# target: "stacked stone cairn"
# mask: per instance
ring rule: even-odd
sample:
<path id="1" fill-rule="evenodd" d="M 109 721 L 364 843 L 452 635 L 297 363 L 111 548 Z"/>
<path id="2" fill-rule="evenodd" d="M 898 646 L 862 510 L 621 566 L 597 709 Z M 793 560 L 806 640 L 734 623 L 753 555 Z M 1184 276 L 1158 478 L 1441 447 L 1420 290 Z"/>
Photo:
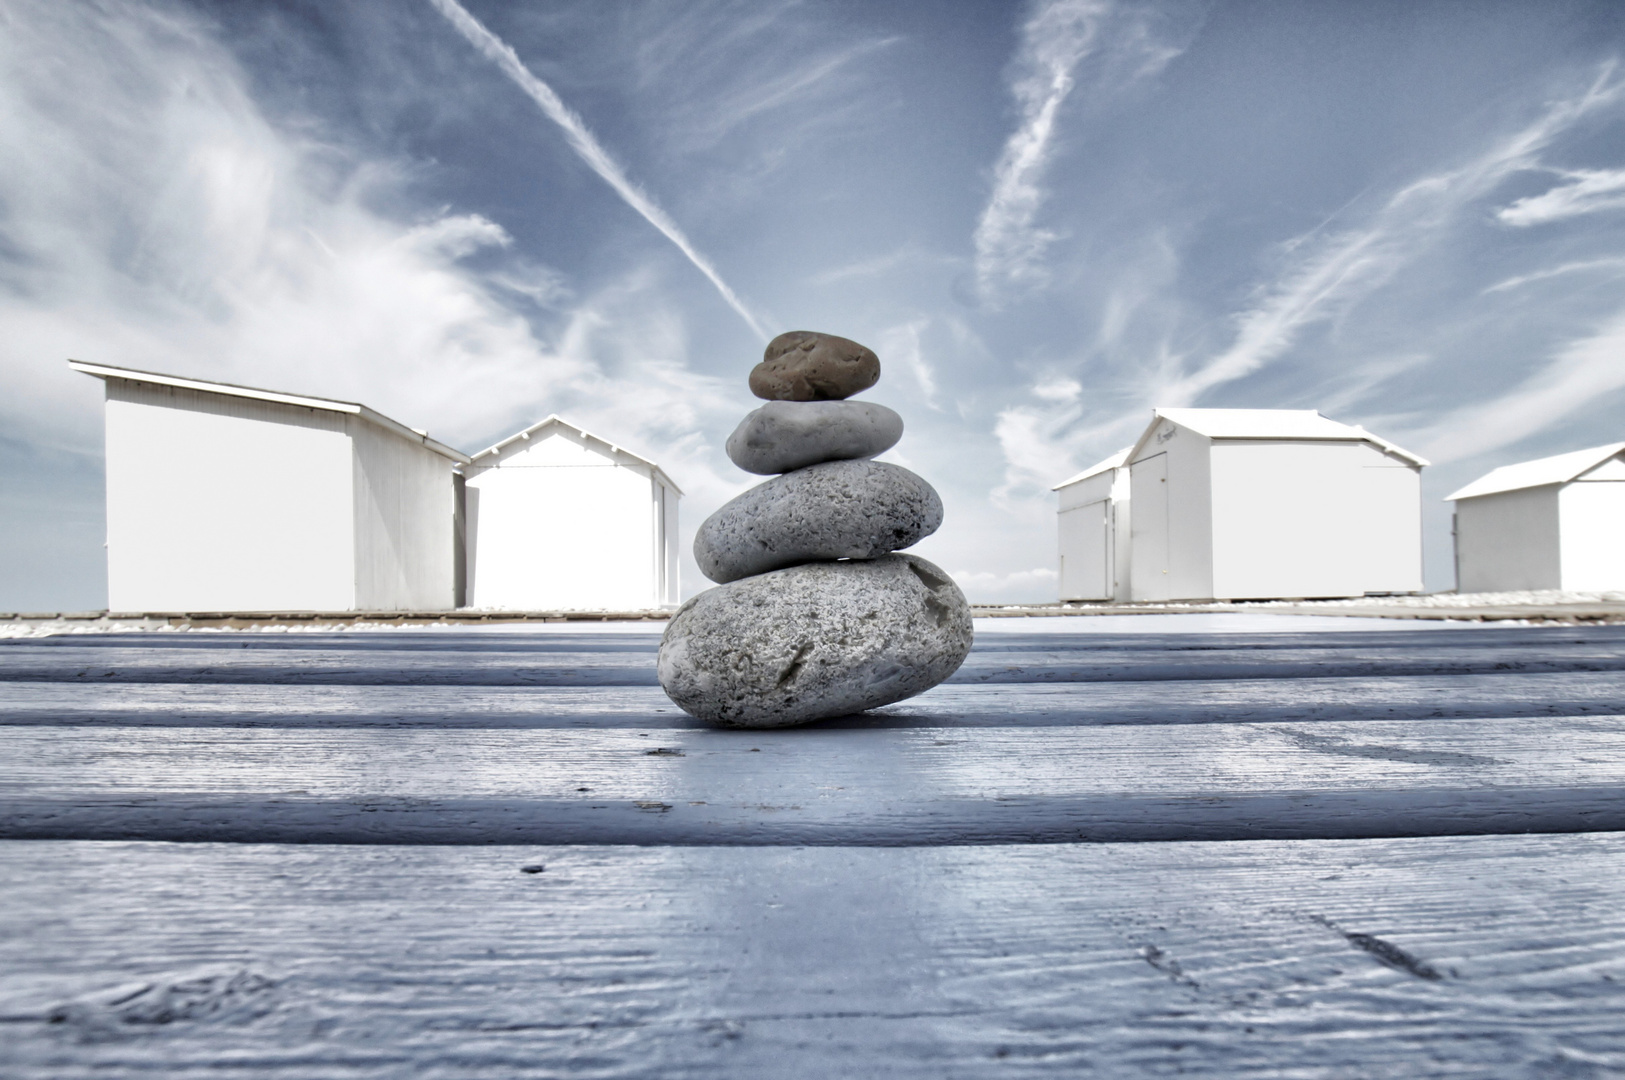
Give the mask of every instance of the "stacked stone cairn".
<path id="1" fill-rule="evenodd" d="M 905 468 L 870 460 L 895 445 L 904 431 L 901 416 L 882 405 L 846 399 L 876 384 L 881 370 L 877 355 L 854 341 L 798 330 L 775 337 L 748 379 L 752 392 L 769 403 L 748 415 L 725 444 L 730 460 L 749 473 L 774 476 L 726 504 L 700 526 L 693 549 L 701 571 L 720 584 L 688 601 L 673 617 L 660 644 L 658 671 L 662 687 L 677 705 L 700 720 L 726 727 L 776 728 L 855 713 L 911 697 L 943 681 L 961 665 L 972 644 L 972 621 L 965 597 L 946 573 L 921 557 L 896 553 L 936 531 L 944 515 L 940 498 L 930 484 Z"/>

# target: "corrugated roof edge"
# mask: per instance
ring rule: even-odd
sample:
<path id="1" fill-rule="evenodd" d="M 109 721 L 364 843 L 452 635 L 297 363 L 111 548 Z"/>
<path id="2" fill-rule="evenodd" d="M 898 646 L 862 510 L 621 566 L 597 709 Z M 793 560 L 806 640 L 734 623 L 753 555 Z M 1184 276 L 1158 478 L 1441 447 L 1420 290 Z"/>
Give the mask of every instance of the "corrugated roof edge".
<path id="1" fill-rule="evenodd" d="M 206 380 L 188 378 L 69 359 L 68 364 L 74 370 L 102 379 L 113 378 L 297 406 L 356 415 L 407 440 L 418 442 L 433 452 L 460 464 L 468 464 L 471 459 L 466 455 L 359 403 L 292 394 Z"/>
<path id="2" fill-rule="evenodd" d="M 1099 474 L 1124 465 L 1133 447 L 1126 447 L 1101 461 L 1051 488 L 1053 492 L 1082 481 Z"/>
<path id="3" fill-rule="evenodd" d="M 551 415 L 473 455 L 469 463 L 478 465 L 481 459 L 493 455 L 500 455 L 503 448 L 521 440 L 528 441 L 529 437 L 547 426 L 555 424 L 568 428 L 584 438 L 599 443 L 608 448 L 612 455 L 629 458 L 638 464 L 648 467 L 660 477 L 663 482 L 680 496 L 684 493 L 658 464 L 619 445 L 595 435 L 556 414 Z"/>
<path id="4" fill-rule="evenodd" d="M 1339 433 L 1322 435 L 1307 434 L 1242 436 L 1236 435 L 1217 435 L 1208 437 L 1218 439 L 1265 439 L 1272 438 L 1314 441 L 1364 441 L 1420 467 L 1428 467 L 1432 462 L 1356 425 L 1349 425 L 1326 417 L 1317 410 L 1215 410 L 1154 408 L 1152 420 L 1128 453 L 1127 460 L 1132 461 L 1150 437 L 1158 422 L 1163 419 L 1197 430 L 1178 416 L 1170 414 L 1225 411 L 1270 412 L 1289 413 L 1299 415 L 1309 414 L 1341 429 Z"/>
<path id="5" fill-rule="evenodd" d="M 1445 497 L 1446 502 L 1554 484 L 1568 483 L 1625 450 L 1625 441 L 1503 466 L 1493 470 Z"/>

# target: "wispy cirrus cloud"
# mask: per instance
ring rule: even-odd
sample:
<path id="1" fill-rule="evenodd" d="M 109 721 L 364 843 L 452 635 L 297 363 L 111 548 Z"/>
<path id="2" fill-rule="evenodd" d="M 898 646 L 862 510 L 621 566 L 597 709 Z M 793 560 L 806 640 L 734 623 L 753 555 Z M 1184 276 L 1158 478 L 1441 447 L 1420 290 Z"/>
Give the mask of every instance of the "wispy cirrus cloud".
<path id="1" fill-rule="evenodd" d="M 249 80 L 206 23 L 179 9 L 138 4 L 64 5 L 45 0 L 6 0 L 7 30 L 0 38 L 0 193 L 0 419 L 9 437 L 97 459 L 101 410 L 94 382 L 67 369 L 66 357 L 365 402 L 452 445 L 472 450 L 554 411 L 651 455 L 679 480 L 692 506 L 714 507 L 740 488 L 710 434 L 736 423 L 746 392 L 692 369 L 685 312 L 661 291 L 660 273 L 648 264 L 633 264 L 587 288 L 513 250 L 510 232 L 484 215 L 443 210 L 393 216 L 375 208 L 409 203 L 410 181 L 390 163 L 351 156 L 270 123 L 248 93 Z"/>
<path id="2" fill-rule="evenodd" d="M 884 329 L 880 336 L 877 345 L 879 353 L 886 358 L 887 365 L 901 368 L 911 374 L 927 407 L 940 410 L 935 372 L 923 354 L 921 336 L 929 323 L 929 319 L 916 319 Z"/>
<path id="3" fill-rule="evenodd" d="M 993 492 L 994 501 L 1008 512 L 1015 509 L 1018 503 L 1049 502 L 1049 487 L 1074 470 L 1069 431 L 1084 415 L 1084 408 L 1073 395 L 1056 395 L 1048 382 L 1041 382 L 1031 390 L 1038 402 L 1007 407 L 998 413 L 993 431 L 1004 460 L 1003 480 Z"/>
<path id="4" fill-rule="evenodd" d="M 1255 304 L 1235 317 L 1237 332 L 1229 348 L 1175 379 L 1151 387 L 1159 405 L 1187 406 L 1215 387 L 1247 376 L 1287 353 L 1305 328 L 1333 317 L 1388 282 L 1394 274 L 1436 243 L 1464 208 L 1480 202 L 1510 175 L 1537 167 L 1540 152 L 1590 114 L 1619 102 L 1624 84 L 1614 80 L 1610 63 L 1585 90 L 1553 105 L 1534 122 L 1495 143 L 1489 150 L 1461 167 L 1424 176 L 1390 196 L 1362 226 L 1328 234 L 1321 230 L 1283 245 L 1292 256 L 1278 279 L 1260 288 Z"/>
<path id="5" fill-rule="evenodd" d="M 55 445 L 94 446 L 94 415 L 80 378 L 61 363 L 66 356 L 356 399 L 463 435 L 490 421 L 453 388 L 471 377 L 487 379 L 515 401 L 530 401 L 582 373 L 568 361 L 544 357 L 526 321 L 505 310 L 461 263 L 474 252 L 499 250 L 510 242 L 502 227 L 478 215 L 443 212 L 405 223 L 376 214 L 368 205 L 401 183 L 390 163 L 356 160 L 272 126 L 249 97 L 244 74 L 202 23 L 174 8 L 143 5 L 61 5 L 8 2 L 6 33 L 0 36 L 0 137 L 0 266 L 0 412 L 13 430 Z"/>
<path id="6" fill-rule="evenodd" d="M 811 285 L 826 286 L 850 280 L 878 278 L 908 266 L 930 267 L 964 265 L 963 257 L 931 251 L 911 243 L 890 252 L 837 266 L 810 276 L 806 282 Z"/>
<path id="7" fill-rule="evenodd" d="M 662 151 L 664 167 L 686 177 L 693 168 L 707 172 L 705 205 L 746 203 L 774 173 L 804 167 L 821 144 L 849 145 L 882 124 L 903 102 L 879 91 L 893 65 L 885 54 L 905 38 L 866 26 L 883 21 L 872 8 L 859 14 L 794 0 L 689 0 L 681 4 L 636 4 L 617 9 L 617 38 L 630 64 L 631 82 L 617 72 L 612 85 L 637 97 L 645 135 Z"/>
<path id="8" fill-rule="evenodd" d="M 1461 460 L 1509 446 L 1544 430 L 1611 393 L 1625 388 L 1625 308 L 1606 320 L 1593 333 L 1577 338 L 1556 349 L 1547 362 L 1525 379 L 1491 399 L 1451 410 L 1417 433 L 1419 452 L 1438 463 Z"/>
<path id="9" fill-rule="evenodd" d="M 515 51 L 470 14 L 457 0 L 428 0 L 462 36 L 496 66 L 542 109 L 543 113 L 564 131 L 567 142 L 582 160 L 632 208 L 660 232 L 710 281 L 724 300 L 764 342 L 770 336 L 762 323 L 728 284 L 707 257 L 701 254 L 674 220 L 628 176 L 588 128 L 580 116 L 568 107 L 551 87 L 528 70 Z"/>
<path id="10" fill-rule="evenodd" d="M 1155 75 L 1182 50 L 1155 35 L 1145 12 L 1106 0 L 1041 0 L 1024 23 L 1010 89 L 1019 109 L 1019 121 L 994 166 L 992 192 L 973 233 L 976 290 L 983 303 L 995 304 L 1009 291 L 1041 285 L 1050 277 L 1044 263 L 1046 252 L 1059 234 L 1039 224 L 1039 215 L 1049 195 L 1043 181 L 1055 149 L 1061 109 L 1076 88 L 1079 66 L 1104 47 L 1116 53 L 1114 66 L 1125 84 Z"/>
<path id="11" fill-rule="evenodd" d="M 701 151 L 713 146 L 738 129 L 758 119 L 799 106 L 809 107 L 814 101 L 825 105 L 817 116 L 824 124 L 837 123 L 848 107 L 831 101 L 834 90 L 847 80 L 836 77 L 849 74 L 861 60 L 894 44 L 895 39 L 872 39 L 801 58 L 787 69 L 749 73 L 756 76 L 708 97 L 694 106 L 682 129 L 691 148 Z M 729 58 L 737 67 L 738 57 Z"/>
<path id="12" fill-rule="evenodd" d="M 1510 291 L 1535 282 L 1578 273 L 1625 270 L 1625 256 L 1574 261 L 1536 271 L 1507 278 L 1484 289 L 1485 294 Z"/>
<path id="13" fill-rule="evenodd" d="M 1498 187 L 1512 175 L 1539 167 L 1540 154 L 1589 115 L 1620 102 L 1622 91 L 1610 65 L 1582 90 L 1547 107 L 1533 122 L 1494 141 L 1484 152 L 1460 166 L 1424 175 L 1389 195 L 1357 226 L 1337 229 L 1328 222 L 1279 246 L 1280 272 L 1255 290 L 1253 303 L 1232 317 L 1235 331 L 1229 345 L 1199 361 L 1163 340 L 1140 358 L 1128 377 L 1137 383 L 1128 395 L 1098 386 L 1091 402 L 1053 398 L 1043 375 L 1032 382 L 1030 398 L 1002 408 L 993 428 L 1007 467 L 997 497 L 1005 502 L 1038 496 L 1071 468 L 1088 465 L 1102 447 L 1120 444 L 1142 430 L 1152 406 L 1191 406 L 1216 387 L 1246 379 L 1291 353 L 1309 327 L 1335 319 L 1390 282 L 1447 238 L 1469 210 L 1479 212 Z M 1326 374 L 1318 385 L 1317 406 L 1347 408 L 1424 362 L 1414 350 L 1366 358 L 1358 367 Z M 1603 259 L 1553 268 L 1506 280 L 1492 289 L 1509 289 L 1550 274 L 1602 268 L 1614 260 Z M 1165 274 L 1151 274 L 1149 291 L 1134 292 L 1134 304 L 1156 304 L 1170 284 Z M 1108 332 L 1118 301 L 1115 294 L 1101 317 L 1102 341 L 1116 341 Z M 1554 390 L 1540 399 L 1548 404 L 1530 411 L 1529 417 L 1546 415 L 1567 392 Z M 1484 427 L 1463 413 L 1462 422 Z"/>
<path id="14" fill-rule="evenodd" d="M 1560 173 L 1566 181 L 1541 194 L 1521 198 L 1496 212 L 1496 218 L 1503 223 L 1517 228 L 1540 225 L 1597 212 L 1625 208 L 1625 170 L 1567 170 Z"/>

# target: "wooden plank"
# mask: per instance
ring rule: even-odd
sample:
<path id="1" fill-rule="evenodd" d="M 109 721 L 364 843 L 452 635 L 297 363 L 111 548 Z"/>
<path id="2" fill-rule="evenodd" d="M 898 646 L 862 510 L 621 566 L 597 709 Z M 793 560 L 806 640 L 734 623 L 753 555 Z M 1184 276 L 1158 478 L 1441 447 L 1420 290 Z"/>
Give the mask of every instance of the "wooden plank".
<path id="1" fill-rule="evenodd" d="M 179 649 L 58 646 L 37 651 L 23 647 L 0 649 L 0 681 L 51 681 L 123 683 L 395 685 L 487 685 L 590 686 L 657 685 L 653 647 L 633 650 L 520 651 L 494 648 L 471 651 L 431 651 L 368 649 Z"/>
<path id="2" fill-rule="evenodd" d="M 358 727 L 518 728 L 603 727 L 653 729 L 702 726 L 673 704 L 657 686 L 431 686 L 222 684 L 206 683 L 114 684 L 52 681 L 32 683 L 6 683 L 0 691 L 0 725 L 93 725 L 170 727 L 221 726 L 345 728 Z"/>
<path id="3" fill-rule="evenodd" d="M 1240 722 L 1418 720 L 1625 714 L 1625 672 L 1575 672 L 1558 674 L 1176 681 L 1028 684 L 942 685 L 919 697 L 860 716 L 824 723 L 832 727 L 1040 726 Z M 653 730 L 702 726 L 675 707 L 657 687 L 384 686 L 63 682 L 7 683 L 0 698 L 0 725 L 35 725 L 506 728 L 603 727 Z"/>
<path id="4" fill-rule="evenodd" d="M 34 638 L 0 639 L 0 649 L 172 649 L 293 651 L 364 650 L 420 652 L 467 651 L 545 652 L 646 650 L 659 642 L 661 629 L 570 630 L 512 630 L 488 633 L 475 630 L 354 630 L 341 632 L 211 631 L 91 634 L 65 634 Z M 1310 644 L 1323 648 L 1416 647 L 1424 645 L 1537 645 L 1545 647 L 1625 640 L 1625 625 L 1584 625 L 1509 626 L 1384 630 L 1381 623 L 1366 624 L 1357 632 L 1339 633 L 1291 628 L 1294 620 L 1280 619 L 1283 629 L 1272 631 L 1097 631 L 1092 620 L 1079 619 L 1075 629 L 1020 632 L 1021 620 L 1003 620 L 995 630 L 978 630 L 978 649 L 1027 648 L 1046 642 L 1056 647 L 1113 648 L 1200 648 L 1211 643 L 1234 649 Z"/>
<path id="5" fill-rule="evenodd" d="M 1625 671 L 1625 638 L 1610 627 L 1553 629 L 1549 638 L 1529 637 L 1528 630 L 1502 639 L 1494 629 L 1466 632 L 1473 640 L 1449 641 L 1440 633 L 1253 635 L 1261 640 L 1236 642 L 1231 635 L 1123 635 L 1120 639 L 1097 640 L 1097 635 L 986 635 L 951 681 L 1008 683 L 1357 677 Z M 0 649 L 0 682 L 236 683 L 352 685 L 466 685 L 609 686 L 656 685 L 654 639 L 604 644 L 582 641 L 520 647 L 505 635 L 478 648 L 434 649 L 419 641 L 411 648 L 391 648 L 379 643 L 318 646 L 296 640 L 288 649 L 261 642 L 235 647 L 93 644 L 13 642 Z M 1371 640 L 1380 636 L 1404 639 L 1393 643 Z M 188 641 L 183 635 L 153 635 Z"/>
<path id="6" fill-rule="evenodd" d="M 1275 647 L 1230 647 L 1219 634 L 1213 643 L 1187 647 L 1091 648 L 1088 642 L 1034 642 L 1028 646 L 985 647 L 973 652 L 951 681 L 958 682 L 1064 682 L 1359 677 L 1390 675 L 1471 675 L 1504 673 L 1625 671 L 1625 645 L 1611 640 L 1564 644 L 1436 644 L 1426 641 L 1403 646 L 1348 644 L 1333 639 L 1357 636 L 1328 634 L 1315 644 L 1285 644 Z"/>
<path id="7" fill-rule="evenodd" d="M 808 729 L 773 732 L 589 730 L 453 730 L 8 727 L 0 730 L 0 838 L 368 843 L 915 844 L 1396 836 L 1625 829 L 1625 722 L 1611 717 L 1465 721 L 1013 728 Z"/>
<path id="8" fill-rule="evenodd" d="M 1398 676 L 1351 678 L 1177 680 L 1137 682 L 947 684 L 914 699 L 833 724 L 891 726 L 1028 726 L 1333 721 L 1474 719 L 1625 714 L 1625 672 L 1568 672 L 1559 674 L 1509 674 Z"/>
<path id="9" fill-rule="evenodd" d="M 0 651 L 14 649 L 26 652 L 57 649 L 73 651 L 97 649 L 170 651 L 179 650 L 231 653 L 237 652 L 366 651 L 421 653 L 501 651 L 514 653 L 647 652 L 658 646 L 661 631 L 623 630 L 588 632 L 563 631 L 486 633 L 462 629 L 453 631 L 348 631 L 340 633 L 255 631 L 215 632 L 208 631 L 57 635 L 44 637 L 0 640 Z"/>
<path id="10" fill-rule="evenodd" d="M 1604 835 L 1423 840 L 955 848 L 356 848 L 50 843 L 0 844 L 0 1060 L 12 1080 L 89 1076 L 518 1078 L 570 1076 L 721 1078 L 866 1076 L 996 1078 L 1056 1075 L 1599 1077 L 1625 1071 L 1625 836 Z"/>
<path id="11" fill-rule="evenodd" d="M 1160 642 L 1162 647 L 1173 649 L 1217 647 L 1232 649 L 1263 649 L 1309 645 L 1320 648 L 1423 648 L 1493 644 L 1497 646 L 1529 645 L 1545 647 L 1625 642 L 1625 625 L 1474 626 L 1457 628 L 1409 626 L 1402 630 L 1383 630 L 1378 623 L 1357 631 L 1333 632 L 1317 629 L 1291 629 L 1293 620 L 1282 620 L 1283 630 L 1267 631 L 1202 630 L 1118 632 L 1057 629 L 1029 632 L 1009 629 L 1020 624 L 1017 620 L 993 630 L 980 630 L 976 636 L 980 648 L 989 649 L 1005 647 L 1021 649 L 1048 642 L 1058 647 L 1148 648 L 1147 642 Z"/>

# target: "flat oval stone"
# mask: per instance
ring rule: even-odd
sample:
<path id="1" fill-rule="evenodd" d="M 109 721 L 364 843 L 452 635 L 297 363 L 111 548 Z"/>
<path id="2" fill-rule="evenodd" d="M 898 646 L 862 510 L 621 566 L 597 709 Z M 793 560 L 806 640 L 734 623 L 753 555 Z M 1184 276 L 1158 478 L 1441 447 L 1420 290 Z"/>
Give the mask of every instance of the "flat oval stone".
<path id="1" fill-rule="evenodd" d="M 872 558 L 913 545 L 939 528 L 944 511 L 938 494 L 922 477 L 896 465 L 862 460 L 827 462 L 783 474 L 746 491 L 717 510 L 698 528 L 693 550 L 701 572 L 720 584 L 812 561 Z"/>
<path id="2" fill-rule="evenodd" d="M 713 588 L 691 599 L 673 616 L 662 639 L 658 657 L 658 678 L 667 695 L 684 711 L 708 723 L 726 727 L 775 728 L 855 713 L 911 697 L 941 682 L 957 670 L 970 649 L 973 637 L 971 613 L 962 592 L 942 570 L 917 556 L 897 554 L 867 561 L 806 564 Z"/>
<path id="3" fill-rule="evenodd" d="M 791 331 L 774 338 L 766 348 L 763 361 L 748 376 L 750 389 L 757 397 L 769 400 L 807 401 L 844 399 L 874 385 L 880 376 L 880 363 L 875 353 L 862 345 L 841 337 L 809 331 Z"/>
<path id="4" fill-rule="evenodd" d="M 870 458 L 896 445 L 905 429 L 902 418 L 892 409 L 869 402 L 833 401 L 773 401 L 750 413 L 727 440 L 726 451 L 731 460 L 744 471 L 764 475 L 782 473 L 828 461 Z"/>

